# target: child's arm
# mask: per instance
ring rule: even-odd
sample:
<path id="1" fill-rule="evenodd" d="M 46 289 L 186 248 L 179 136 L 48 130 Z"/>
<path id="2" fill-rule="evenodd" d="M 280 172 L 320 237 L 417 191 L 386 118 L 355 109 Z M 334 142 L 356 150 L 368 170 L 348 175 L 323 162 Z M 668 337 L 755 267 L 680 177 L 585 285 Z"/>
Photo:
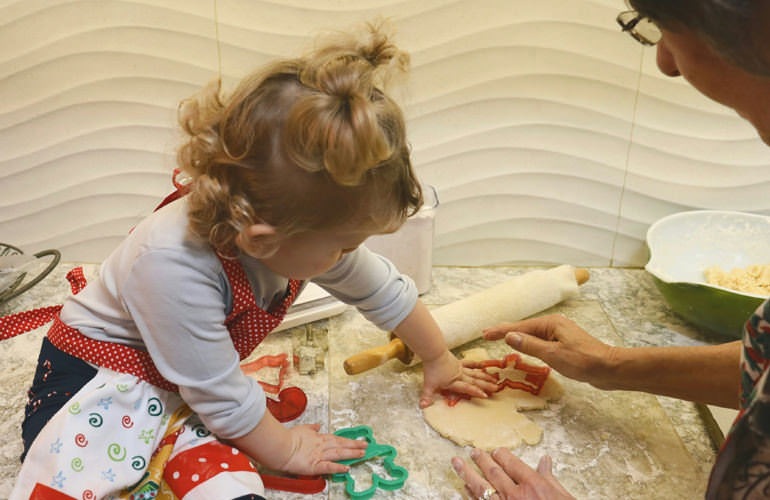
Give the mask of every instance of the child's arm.
<path id="1" fill-rule="evenodd" d="M 424 378 L 423 389 L 420 400 L 420 406 L 424 408 L 432 404 L 437 393 L 443 389 L 475 397 L 487 397 L 487 394 L 497 390 L 494 378 L 482 371 L 463 367 L 460 361 L 449 351 L 440 328 L 422 301 L 417 300 L 415 306 L 408 316 L 397 326 L 394 332 L 422 361 L 424 366 Z"/>
<path id="2" fill-rule="evenodd" d="M 244 436 L 229 440 L 231 444 L 259 463 L 274 470 L 304 475 L 318 475 L 348 472 L 349 467 L 335 461 L 363 457 L 367 446 L 366 441 L 348 439 L 333 435 L 319 433 L 320 424 L 300 425 L 289 428 L 285 427 L 267 411 L 256 427 Z"/>

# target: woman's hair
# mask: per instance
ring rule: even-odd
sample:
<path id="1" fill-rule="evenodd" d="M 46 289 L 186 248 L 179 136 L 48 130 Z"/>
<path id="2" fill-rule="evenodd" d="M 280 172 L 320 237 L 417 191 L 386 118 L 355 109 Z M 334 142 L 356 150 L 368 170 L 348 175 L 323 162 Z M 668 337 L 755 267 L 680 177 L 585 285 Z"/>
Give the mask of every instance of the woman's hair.
<path id="1" fill-rule="evenodd" d="M 326 40 L 305 57 L 277 61 L 243 79 L 231 96 L 220 98 L 221 84 L 216 81 L 180 104 L 179 123 L 190 139 L 178 150 L 178 165 L 190 176 L 189 215 L 190 230 L 220 251 L 231 252 L 237 235 L 248 226 L 262 222 L 274 226 L 281 235 L 349 226 L 380 231 L 395 228 L 422 205 L 422 192 L 412 168 L 402 111 L 384 91 L 393 76 L 408 72 L 409 56 L 395 47 L 381 24 L 367 24 L 362 35 L 340 34 Z"/>
<path id="2" fill-rule="evenodd" d="M 715 51 L 737 66 L 748 72 L 764 76 L 770 76 L 770 38 L 768 28 L 770 21 L 770 2 L 766 0 L 630 0 L 631 6 L 641 14 L 650 18 L 662 27 L 675 31 L 681 26 L 696 33 L 707 41 Z"/>

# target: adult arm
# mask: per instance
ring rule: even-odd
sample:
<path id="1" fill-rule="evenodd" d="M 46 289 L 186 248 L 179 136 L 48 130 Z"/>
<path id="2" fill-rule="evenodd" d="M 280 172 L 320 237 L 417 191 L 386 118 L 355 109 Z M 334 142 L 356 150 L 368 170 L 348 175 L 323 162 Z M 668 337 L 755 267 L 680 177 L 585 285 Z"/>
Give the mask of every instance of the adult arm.
<path id="1" fill-rule="evenodd" d="M 507 343 L 516 350 L 539 358 L 560 373 L 568 377 L 585 382 L 603 390 L 628 390 L 645 392 L 737 409 L 740 386 L 740 369 L 741 342 L 737 341 L 715 345 L 662 347 L 624 347 L 608 345 L 589 334 L 572 321 L 561 315 L 550 315 L 496 326 L 486 330 L 484 336 L 491 340 L 504 338 Z"/>

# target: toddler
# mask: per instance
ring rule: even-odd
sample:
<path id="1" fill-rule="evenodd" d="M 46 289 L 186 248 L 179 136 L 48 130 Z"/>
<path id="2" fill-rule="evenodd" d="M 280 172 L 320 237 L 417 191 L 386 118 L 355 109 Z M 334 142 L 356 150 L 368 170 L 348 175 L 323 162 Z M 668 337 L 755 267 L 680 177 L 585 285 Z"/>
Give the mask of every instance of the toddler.
<path id="1" fill-rule="evenodd" d="M 12 498 L 141 498 L 143 494 L 162 498 L 197 499 L 263 498 L 264 488 L 252 461 L 274 470 L 310 475 L 344 472 L 348 469 L 335 461 L 363 456 L 366 443 L 319 432 L 320 425 L 282 426 L 266 409 L 266 398 L 259 384 L 241 372 L 239 364 L 278 323 L 306 281 L 312 280 L 384 330 L 392 330 L 424 361 L 424 382 L 419 404 L 426 407 L 442 389 L 482 398 L 495 386 L 479 372 L 462 366 L 447 348 L 438 327 L 418 297 L 415 285 L 389 262 L 360 245 L 371 235 L 395 231 L 422 203 L 421 190 L 411 165 L 402 112 L 385 91 L 389 78 L 407 70 L 409 57 L 395 47 L 381 26 L 372 24 L 361 34 L 330 38 L 305 57 L 278 61 L 245 78 L 229 97 L 221 98 L 219 84 L 211 84 L 180 106 L 180 125 L 189 137 L 178 153 L 179 168 L 192 179 L 182 195 L 143 220 L 102 264 L 99 278 L 68 298 L 42 345 L 23 426 L 25 458 Z"/>

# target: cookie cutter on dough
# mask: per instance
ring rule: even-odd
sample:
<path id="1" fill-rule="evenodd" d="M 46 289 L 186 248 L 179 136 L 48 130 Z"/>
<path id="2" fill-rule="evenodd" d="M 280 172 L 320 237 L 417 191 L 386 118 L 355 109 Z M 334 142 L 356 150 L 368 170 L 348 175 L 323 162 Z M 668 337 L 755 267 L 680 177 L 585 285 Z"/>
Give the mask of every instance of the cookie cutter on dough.
<path id="1" fill-rule="evenodd" d="M 370 487 L 364 490 L 356 491 L 355 479 L 351 476 L 349 472 L 332 474 L 331 479 L 335 482 L 346 482 L 346 492 L 350 497 L 355 499 L 366 500 L 372 497 L 377 489 L 392 490 L 400 489 L 404 484 L 408 476 L 408 471 L 404 468 L 395 464 L 397 452 L 393 446 L 377 443 L 373 436 L 372 430 L 369 426 L 362 425 L 336 430 L 335 435 L 351 439 L 364 439 L 368 444 L 364 457 L 337 461 L 339 463 L 350 466 L 364 462 L 374 458 L 382 458 L 383 466 L 390 478 L 383 477 L 376 473 L 372 473 L 372 483 Z"/>
<path id="2" fill-rule="evenodd" d="M 487 373 L 487 368 L 493 367 L 498 368 L 500 372 L 492 374 L 497 380 L 497 392 L 507 388 L 524 391 L 536 396 L 540 394 L 547 380 L 551 370 L 551 367 L 537 365 L 526 362 L 518 353 L 510 353 L 502 359 L 491 359 L 477 362 L 477 366 Z M 439 392 L 444 398 L 447 405 L 452 407 L 458 404 L 460 400 L 470 400 L 470 396 L 445 390 Z M 511 366 L 511 364 L 514 369 L 525 373 L 524 381 L 516 380 L 500 376 L 503 370 Z"/>

